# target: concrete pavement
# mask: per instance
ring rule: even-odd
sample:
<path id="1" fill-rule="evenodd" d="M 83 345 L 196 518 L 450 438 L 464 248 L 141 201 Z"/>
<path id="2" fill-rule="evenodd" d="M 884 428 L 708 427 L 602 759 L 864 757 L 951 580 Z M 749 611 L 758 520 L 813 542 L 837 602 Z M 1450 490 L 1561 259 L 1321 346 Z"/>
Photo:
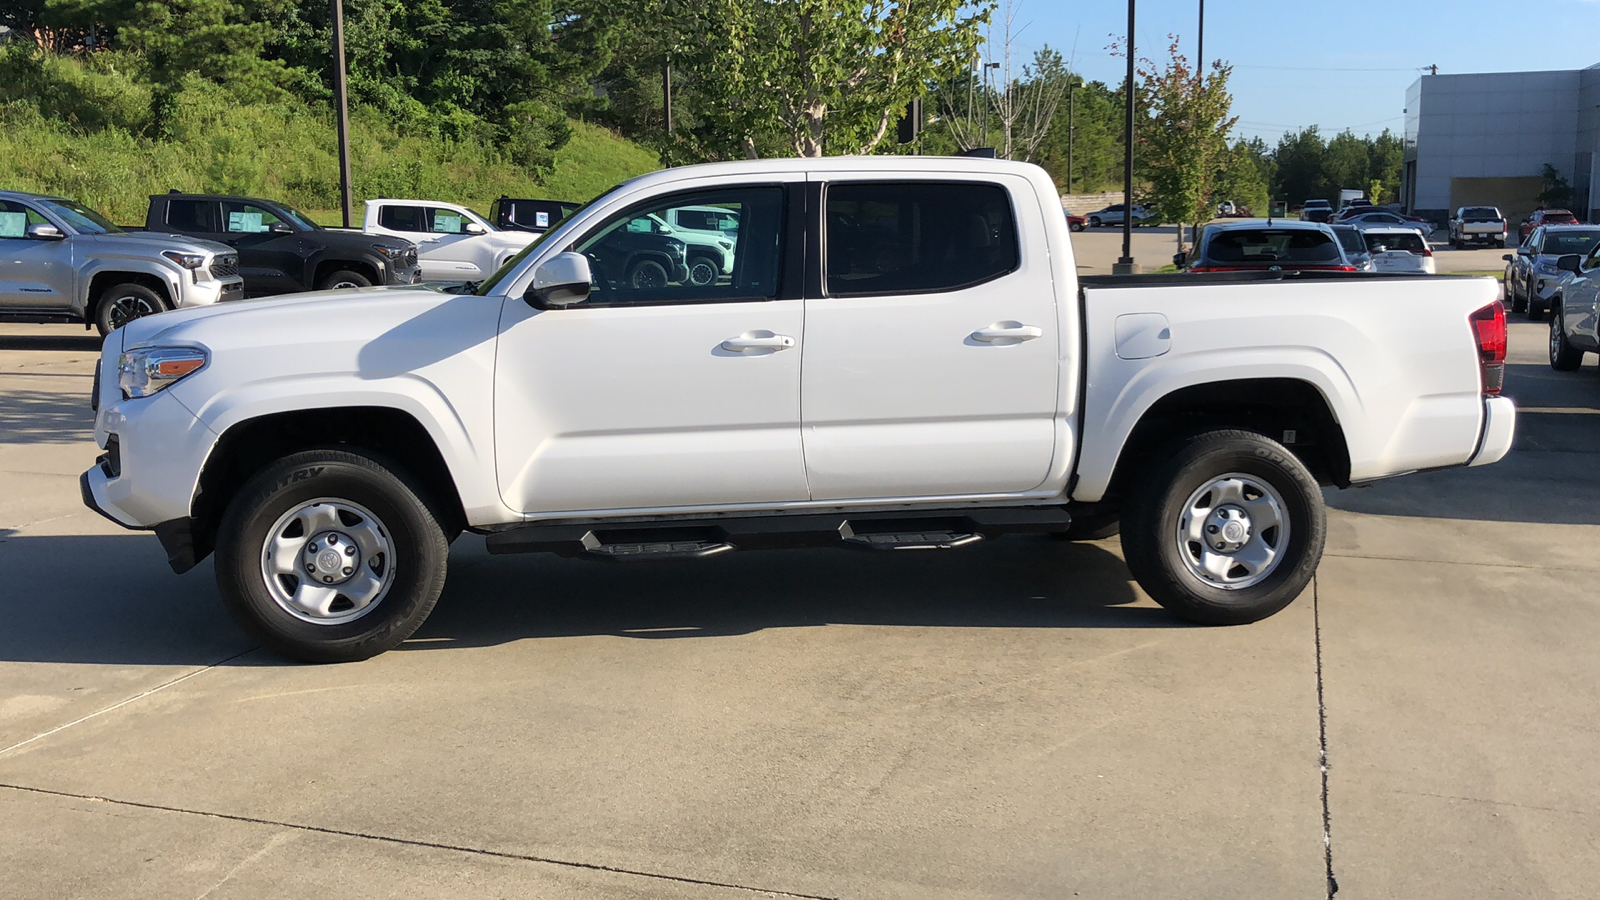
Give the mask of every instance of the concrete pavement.
<path id="1" fill-rule="evenodd" d="M 836 551 L 773 553 L 632 568 L 538 557 L 489 558 L 471 535 L 453 547 L 451 579 L 434 617 L 401 649 L 359 665 L 291 666 L 251 647 L 220 611 L 208 564 L 174 577 L 153 537 L 122 531 L 79 506 L 75 478 L 97 452 L 87 440 L 90 340 L 65 327 L 0 326 L 0 749 L 0 864 L 8 896 L 694 897 L 785 896 L 914 898 L 1328 896 L 1324 821 L 1340 897 L 1586 896 L 1599 860 L 1594 743 L 1600 608 L 1589 592 L 1600 512 L 1594 450 L 1600 395 L 1592 364 L 1577 374 L 1541 370 L 1542 326 L 1514 323 L 1510 390 L 1528 410 L 1516 452 L 1497 467 L 1427 474 L 1331 496 L 1330 548 L 1314 590 L 1278 616 L 1248 628 L 1196 629 L 1171 620 L 1129 581 L 1116 540 L 1075 545 L 1018 537 L 956 553 L 887 558 Z"/>

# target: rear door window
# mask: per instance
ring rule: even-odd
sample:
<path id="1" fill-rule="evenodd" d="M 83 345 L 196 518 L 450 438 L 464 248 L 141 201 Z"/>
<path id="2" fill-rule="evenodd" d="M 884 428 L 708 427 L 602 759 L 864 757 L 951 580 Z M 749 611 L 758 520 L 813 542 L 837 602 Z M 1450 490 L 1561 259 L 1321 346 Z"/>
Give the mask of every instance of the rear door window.
<path id="1" fill-rule="evenodd" d="M 825 255 L 826 293 L 830 296 L 852 296 L 943 292 L 974 286 L 1016 270 L 1020 257 L 1017 232 L 1007 190 L 996 184 L 949 182 L 848 182 L 829 185 L 825 207 Z"/>
<path id="2" fill-rule="evenodd" d="M 430 228 L 426 209 L 414 206 L 383 204 L 379 210 L 379 226 L 390 230 L 406 232 L 428 232 Z"/>
<path id="3" fill-rule="evenodd" d="M 214 201 L 183 199 L 168 199 L 167 204 L 167 215 L 166 224 L 180 231 L 209 233 L 219 231 L 214 220 L 216 205 Z"/>

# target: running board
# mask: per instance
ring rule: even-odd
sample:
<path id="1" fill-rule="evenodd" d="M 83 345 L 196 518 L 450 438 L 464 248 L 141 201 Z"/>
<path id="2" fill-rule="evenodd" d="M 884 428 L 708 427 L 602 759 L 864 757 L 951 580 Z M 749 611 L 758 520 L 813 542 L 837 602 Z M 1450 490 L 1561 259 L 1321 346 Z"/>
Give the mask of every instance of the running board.
<path id="1" fill-rule="evenodd" d="M 567 557 L 582 557 L 620 561 L 703 558 L 737 550 L 839 547 L 873 550 L 930 550 L 958 548 L 1010 533 L 1067 531 L 1072 520 L 1065 508 L 1054 506 L 860 513 L 736 515 L 673 519 L 653 518 L 570 520 L 516 526 L 486 535 L 486 547 L 491 554 L 548 552 Z"/>

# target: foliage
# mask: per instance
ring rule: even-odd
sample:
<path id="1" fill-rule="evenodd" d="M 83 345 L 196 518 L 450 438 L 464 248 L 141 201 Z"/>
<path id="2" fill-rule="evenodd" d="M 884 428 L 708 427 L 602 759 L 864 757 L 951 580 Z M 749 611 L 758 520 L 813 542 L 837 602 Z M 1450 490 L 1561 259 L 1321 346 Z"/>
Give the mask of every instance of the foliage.
<path id="1" fill-rule="evenodd" d="M 1541 169 L 1542 189 L 1536 198 L 1541 207 L 1559 207 L 1564 205 L 1568 202 L 1571 195 L 1571 187 L 1567 179 L 1552 165 L 1546 162 Z"/>
<path id="2" fill-rule="evenodd" d="M 1161 69 L 1147 59 L 1140 65 L 1139 114 L 1136 123 L 1136 160 L 1140 182 L 1149 184 L 1151 203 L 1160 221 L 1200 224 L 1213 218 L 1212 198 L 1217 186 L 1217 175 L 1229 150 L 1226 138 L 1238 119 L 1230 115 L 1232 98 L 1226 87 L 1232 68 L 1219 60 L 1205 76 L 1192 69 L 1173 38 L 1168 48 L 1169 59 Z"/>
<path id="3" fill-rule="evenodd" d="M 777 144 L 796 156 L 872 152 L 913 98 L 921 97 L 938 74 L 971 59 L 992 4 L 973 9 L 959 0 L 710 0 L 702 3 L 684 3 L 669 16 L 680 28 L 676 59 L 693 78 L 703 102 L 697 138 L 705 154 L 712 157 L 759 156 L 763 147 Z"/>

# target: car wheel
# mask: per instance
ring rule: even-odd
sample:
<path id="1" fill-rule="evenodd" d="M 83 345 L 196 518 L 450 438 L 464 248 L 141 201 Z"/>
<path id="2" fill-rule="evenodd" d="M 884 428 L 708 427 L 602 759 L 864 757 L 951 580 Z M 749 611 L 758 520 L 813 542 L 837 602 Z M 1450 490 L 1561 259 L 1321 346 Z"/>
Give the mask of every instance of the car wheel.
<path id="1" fill-rule="evenodd" d="M 668 274 L 665 268 L 660 263 L 653 260 L 644 260 L 634 265 L 630 271 L 628 280 L 631 287 L 637 290 L 647 290 L 663 288 L 668 284 Z"/>
<path id="2" fill-rule="evenodd" d="M 111 286 L 101 293 L 94 312 L 94 322 L 99 333 L 103 336 L 135 319 L 165 311 L 167 307 L 160 296 L 153 290 L 140 284 L 126 283 Z"/>
<path id="3" fill-rule="evenodd" d="M 704 287 L 712 285 L 720 271 L 720 267 L 708 257 L 704 256 L 692 257 L 688 262 L 689 278 L 690 284 L 697 287 Z"/>
<path id="4" fill-rule="evenodd" d="M 247 634 L 275 653 L 304 662 L 349 662 L 368 658 L 395 647 L 418 629 L 437 601 L 446 577 L 448 544 L 437 517 L 422 498 L 426 495 L 404 472 L 364 455 L 331 448 L 290 454 L 256 475 L 237 493 L 224 514 L 216 540 L 216 580 L 225 606 Z"/>
<path id="5" fill-rule="evenodd" d="M 1545 319 L 1548 313 L 1547 307 L 1543 304 L 1538 302 L 1530 295 L 1524 302 L 1526 309 L 1526 316 L 1529 321 L 1539 321 Z"/>
<path id="6" fill-rule="evenodd" d="M 1551 301 L 1554 312 L 1550 320 L 1549 347 L 1549 361 L 1552 368 L 1558 371 L 1574 371 L 1580 367 L 1583 359 L 1583 351 L 1574 347 L 1567 341 L 1564 331 L 1564 316 L 1560 299 Z"/>
<path id="7" fill-rule="evenodd" d="M 1101 227 L 1102 223 L 1098 217 L 1090 216 L 1087 220 L 1087 226 L 1093 228 Z"/>
<path id="8" fill-rule="evenodd" d="M 1513 312 L 1524 312 L 1528 307 L 1528 299 L 1520 296 L 1516 291 L 1508 286 L 1507 291 L 1509 295 L 1510 304 Z"/>
<path id="9" fill-rule="evenodd" d="M 1506 242 L 1504 238 L 1496 240 L 1495 244 L 1496 248 L 1500 249 L 1504 249 L 1506 246 Z"/>
<path id="10" fill-rule="evenodd" d="M 1327 516 L 1320 488 L 1305 466 L 1284 446 L 1259 434 L 1238 430 L 1217 430 L 1193 436 L 1169 448 L 1166 459 L 1134 495 L 1122 518 L 1122 546 L 1130 571 L 1148 594 L 1166 609 L 1193 623 L 1213 625 L 1250 623 L 1268 617 L 1291 603 L 1310 582 L 1324 549 Z"/>
<path id="11" fill-rule="evenodd" d="M 1069 222 L 1069 230 L 1073 232 L 1080 232 L 1084 231 L 1086 227 L 1084 223 L 1073 223 Z"/>
<path id="12" fill-rule="evenodd" d="M 363 274 L 348 270 L 338 270 L 324 277 L 317 285 L 317 290 L 347 290 L 372 286 L 372 281 Z"/>

